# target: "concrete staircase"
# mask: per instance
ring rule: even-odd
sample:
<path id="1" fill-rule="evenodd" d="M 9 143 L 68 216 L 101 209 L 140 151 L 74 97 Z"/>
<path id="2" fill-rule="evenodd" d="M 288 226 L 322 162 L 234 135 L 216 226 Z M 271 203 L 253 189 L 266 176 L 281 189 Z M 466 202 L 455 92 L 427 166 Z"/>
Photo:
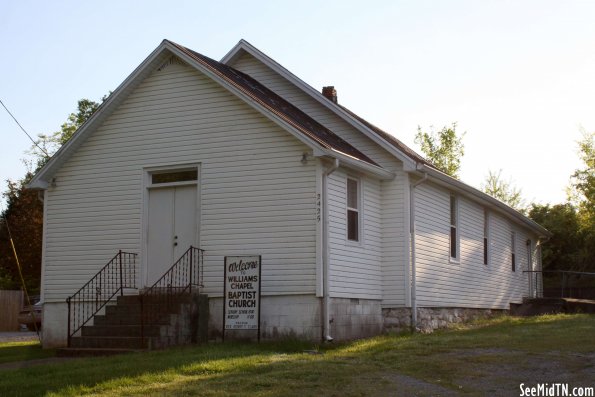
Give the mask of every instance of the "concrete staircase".
<path id="1" fill-rule="evenodd" d="M 566 313 L 595 313 L 595 300 L 590 300 L 567 298 L 524 298 L 522 304 L 510 304 L 510 314 L 514 316 L 532 316 L 545 314 Z"/>
<path id="2" fill-rule="evenodd" d="M 57 355 L 65 356 L 111 355 L 153 349 L 163 349 L 171 346 L 202 342 L 207 342 L 208 300 L 205 294 L 186 294 L 170 299 L 167 312 L 149 324 L 142 325 L 140 300 L 138 295 L 119 296 L 115 304 L 105 306 L 104 314 L 94 316 L 91 325 L 84 325 L 78 335 L 71 338 L 70 347 L 59 349 Z M 156 302 L 144 301 L 143 305 L 144 311 L 149 310 Z M 166 296 L 152 296 L 151 299 L 166 299 Z"/>

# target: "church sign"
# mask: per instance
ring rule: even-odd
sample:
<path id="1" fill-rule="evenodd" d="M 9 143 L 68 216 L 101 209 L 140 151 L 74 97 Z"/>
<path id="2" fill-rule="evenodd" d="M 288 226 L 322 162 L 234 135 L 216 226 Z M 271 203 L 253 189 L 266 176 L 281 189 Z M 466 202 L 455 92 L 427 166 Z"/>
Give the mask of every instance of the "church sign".
<path id="1" fill-rule="evenodd" d="M 258 332 L 258 339 L 260 339 L 260 298 L 261 276 L 261 256 L 226 256 L 224 261 L 225 265 L 224 276 L 224 284 L 223 337 L 226 331 L 245 330 L 253 330 Z"/>

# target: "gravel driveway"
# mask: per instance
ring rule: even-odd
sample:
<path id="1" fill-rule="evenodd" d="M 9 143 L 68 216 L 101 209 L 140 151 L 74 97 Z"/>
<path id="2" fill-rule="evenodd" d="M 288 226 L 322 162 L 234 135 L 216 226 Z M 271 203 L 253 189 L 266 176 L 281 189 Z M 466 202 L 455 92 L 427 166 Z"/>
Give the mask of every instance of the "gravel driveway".
<path id="1" fill-rule="evenodd" d="M 25 341 L 38 340 L 36 332 L 22 331 L 20 332 L 0 332 L 0 343 L 4 342 Z"/>

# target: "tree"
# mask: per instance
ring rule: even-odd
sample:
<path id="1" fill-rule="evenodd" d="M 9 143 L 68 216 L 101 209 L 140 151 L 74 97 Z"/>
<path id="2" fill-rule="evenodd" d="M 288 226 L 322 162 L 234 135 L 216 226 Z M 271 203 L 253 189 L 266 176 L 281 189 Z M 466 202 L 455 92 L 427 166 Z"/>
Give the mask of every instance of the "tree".
<path id="1" fill-rule="evenodd" d="M 578 206 L 582 213 L 581 216 L 593 219 L 595 216 L 595 132 L 591 133 L 586 133 L 583 129 L 583 136 L 582 140 L 578 142 L 579 148 L 579 156 L 584 164 L 584 168 L 576 170 L 571 177 L 571 184 L 569 190 L 569 201 Z"/>
<path id="2" fill-rule="evenodd" d="M 40 169 L 49 159 L 46 153 L 51 156 L 65 143 L 71 138 L 79 127 L 90 118 L 103 102 L 108 98 L 109 94 L 101 97 L 101 102 L 97 102 L 84 98 L 79 100 L 77 104 L 77 111 L 70 114 L 65 122 L 61 126 L 60 130 L 52 133 L 48 135 L 44 134 L 39 134 L 35 145 L 32 146 L 29 153 L 33 155 L 36 163 L 34 168 Z M 38 148 L 41 147 L 44 151 Z"/>
<path id="3" fill-rule="evenodd" d="M 16 263 L 10 243 L 7 225 L 3 219 L 7 220 L 19 257 L 27 289 L 35 293 L 39 291 L 41 275 L 41 265 L 43 218 L 43 203 L 39 200 L 37 192 L 25 188 L 33 176 L 49 159 L 45 152 L 52 156 L 99 107 L 100 103 L 85 99 L 80 99 L 77 105 L 77 112 L 71 113 L 59 131 L 46 135 L 40 135 L 37 144 L 45 151 L 34 145 L 29 152 L 33 156 L 33 160 L 24 163 L 29 166 L 26 175 L 19 181 L 7 181 L 9 187 L 3 194 L 7 201 L 7 208 L 0 214 L 3 222 L 0 222 L 0 288 L 20 288 L 20 282 Z M 108 97 L 104 95 L 102 102 Z"/>
<path id="4" fill-rule="evenodd" d="M 579 157 L 584 163 L 583 168 L 576 170 L 571 177 L 571 183 L 569 191 L 569 201 L 573 202 L 578 208 L 579 229 L 584 238 L 583 249 L 583 255 L 585 263 L 584 268 L 595 272 L 595 132 L 587 133 L 583 130 L 583 138 L 578 142 L 579 150 Z"/>
<path id="5" fill-rule="evenodd" d="M 569 270 L 595 272 L 595 133 L 587 133 L 583 131 L 583 138 L 578 142 L 580 159 L 584 162 L 583 168 L 576 170 L 571 177 L 567 204 L 545 205 L 532 204 L 528 214 L 530 218 L 537 222 L 553 233 L 552 237 L 543 247 L 543 267 L 547 270 Z"/>
<path id="6" fill-rule="evenodd" d="M 577 209 L 570 203 L 551 205 L 532 204 L 528 212 L 528 216 L 533 220 L 549 230 L 553 235 L 542 248 L 542 265 L 544 270 L 572 270 L 579 271 L 584 269 L 585 260 L 583 248 L 584 244 L 584 237 L 580 230 L 580 224 Z"/>
<path id="7" fill-rule="evenodd" d="M 418 125 L 418 131 L 415 137 L 415 143 L 421 145 L 421 150 L 429 161 L 441 171 L 455 178 L 458 178 L 461 165 L 461 159 L 464 154 L 464 146 L 462 142 L 465 132 L 458 138 L 456 130 L 456 122 L 450 127 L 444 126 L 440 131 L 436 132 L 430 126 L 430 132 L 424 132 Z"/>
<path id="8" fill-rule="evenodd" d="M 20 181 L 16 182 L 8 181 L 8 190 L 2 194 L 7 199 L 8 207 L 2 214 L 2 222 L 0 226 L 0 277 L 5 288 L 16 289 L 20 288 L 20 279 L 17 265 L 10 242 L 6 220 L 19 256 L 19 260 L 27 288 L 33 293 L 39 293 L 41 270 L 42 237 L 43 221 L 43 204 L 39 199 L 36 191 L 29 190 L 24 187 L 33 175 L 29 173 Z"/>
<path id="9" fill-rule="evenodd" d="M 489 170 L 484 183 L 480 186 L 484 192 L 523 213 L 524 207 L 524 201 L 522 197 L 522 191 L 513 185 L 512 180 L 505 181 L 502 177 L 502 170 L 499 170 L 497 173 Z"/>

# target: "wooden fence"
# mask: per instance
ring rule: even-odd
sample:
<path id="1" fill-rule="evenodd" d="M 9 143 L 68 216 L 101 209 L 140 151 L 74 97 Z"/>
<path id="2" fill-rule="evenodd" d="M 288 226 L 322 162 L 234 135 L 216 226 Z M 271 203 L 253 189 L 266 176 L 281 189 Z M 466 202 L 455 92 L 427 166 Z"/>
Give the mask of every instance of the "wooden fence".
<path id="1" fill-rule="evenodd" d="M 19 290 L 0 290 L 0 331 L 19 331 L 18 314 L 23 309 L 24 299 L 23 292 Z"/>

